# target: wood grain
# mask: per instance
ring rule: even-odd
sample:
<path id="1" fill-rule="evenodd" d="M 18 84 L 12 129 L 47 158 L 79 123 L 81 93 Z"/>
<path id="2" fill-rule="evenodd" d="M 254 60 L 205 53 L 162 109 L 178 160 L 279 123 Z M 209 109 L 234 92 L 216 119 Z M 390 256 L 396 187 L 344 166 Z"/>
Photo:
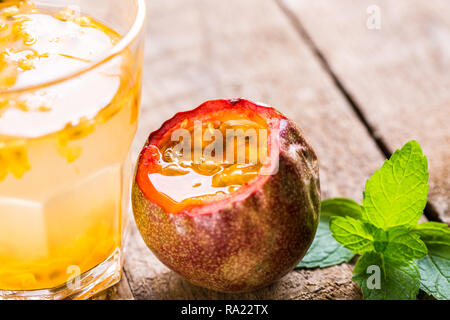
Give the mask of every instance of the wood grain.
<path id="1" fill-rule="evenodd" d="M 306 43 L 301 39 L 273 0 L 220 1 L 196 0 L 149 1 L 148 37 L 146 45 L 142 114 L 134 152 L 136 156 L 149 133 L 159 127 L 163 121 L 171 117 L 175 112 L 192 108 L 209 99 L 221 97 L 228 98 L 243 96 L 274 106 L 297 122 L 318 154 L 320 162 L 323 197 L 345 196 L 360 200 L 365 181 L 382 163 L 383 157 L 365 129 L 322 68 Z M 193 286 L 170 271 L 155 259 L 133 227 L 127 250 L 125 269 L 133 295 L 137 299 L 221 299 L 225 298 L 266 299 L 360 299 L 360 292 L 351 280 L 352 267 L 346 264 L 321 270 L 301 270 L 292 272 L 277 283 L 268 288 L 252 293 L 236 295 L 226 295 Z"/>
<path id="2" fill-rule="evenodd" d="M 392 152 L 409 140 L 414 139 L 418 140 L 429 160 L 430 180 L 430 197 L 432 205 L 442 219 L 450 224 L 450 14 L 450 2 L 446 0 L 362 0 L 358 1 L 346 0 L 335 1 L 325 0 L 280 0 L 296 16 L 335 74 L 358 106 L 369 123 L 374 129 L 375 135 L 381 138 Z M 376 5 L 380 8 L 381 18 L 381 30 L 367 29 L 366 22 L 369 15 L 365 12 L 370 5 Z"/>

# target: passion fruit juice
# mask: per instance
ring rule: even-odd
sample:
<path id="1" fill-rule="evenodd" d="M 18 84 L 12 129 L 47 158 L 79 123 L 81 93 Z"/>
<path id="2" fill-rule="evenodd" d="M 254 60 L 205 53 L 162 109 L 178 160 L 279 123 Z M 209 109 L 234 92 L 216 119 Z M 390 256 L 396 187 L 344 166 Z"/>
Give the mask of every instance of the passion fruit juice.
<path id="1" fill-rule="evenodd" d="M 129 53 L 125 51 L 100 66 L 54 85 L 24 91 L 20 89 L 55 80 L 91 64 L 120 40 L 119 35 L 108 27 L 80 13 L 78 8 L 66 8 L 62 10 L 38 9 L 31 1 L 3 1 L 0 5 L 0 291 L 32 290 L 53 288 L 64 284 L 75 273 L 87 272 L 120 251 L 128 204 L 130 172 L 129 149 L 137 127 L 140 81 Z"/>

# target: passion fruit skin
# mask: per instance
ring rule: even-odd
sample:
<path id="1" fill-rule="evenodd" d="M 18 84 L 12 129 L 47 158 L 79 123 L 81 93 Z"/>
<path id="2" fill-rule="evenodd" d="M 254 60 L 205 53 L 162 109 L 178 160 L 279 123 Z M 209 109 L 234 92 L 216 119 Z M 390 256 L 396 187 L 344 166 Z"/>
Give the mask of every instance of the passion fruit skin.
<path id="1" fill-rule="evenodd" d="M 320 206 L 320 189 L 318 163 L 316 155 L 295 123 L 283 116 L 280 124 L 279 137 L 279 164 L 278 171 L 267 179 L 263 186 L 241 201 L 232 201 L 216 211 L 200 215 L 190 215 L 186 213 L 168 213 L 160 206 L 147 199 L 135 179 L 132 192 L 132 200 L 135 219 L 139 230 L 146 244 L 160 261 L 193 284 L 221 292 L 243 292 L 255 290 L 266 286 L 276 281 L 292 270 L 300 261 L 306 253 L 314 238 L 318 223 Z M 225 100 L 230 103 L 248 100 Z"/>

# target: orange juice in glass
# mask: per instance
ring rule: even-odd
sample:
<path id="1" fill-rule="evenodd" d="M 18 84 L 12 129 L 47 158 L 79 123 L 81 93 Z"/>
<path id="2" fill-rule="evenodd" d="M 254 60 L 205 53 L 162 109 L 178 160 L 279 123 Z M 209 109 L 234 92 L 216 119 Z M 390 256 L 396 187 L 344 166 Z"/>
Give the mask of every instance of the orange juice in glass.
<path id="1" fill-rule="evenodd" d="M 131 171 L 130 147 L 136 131 L 139 111 L 143 47 L 142 31 L 145 18 L 144 0 L 14 1 L 0 1 L 0 299 L 35 299 L 86 298 L 112 285 L 120 279 L 123 244 L 128 214 Z"/>

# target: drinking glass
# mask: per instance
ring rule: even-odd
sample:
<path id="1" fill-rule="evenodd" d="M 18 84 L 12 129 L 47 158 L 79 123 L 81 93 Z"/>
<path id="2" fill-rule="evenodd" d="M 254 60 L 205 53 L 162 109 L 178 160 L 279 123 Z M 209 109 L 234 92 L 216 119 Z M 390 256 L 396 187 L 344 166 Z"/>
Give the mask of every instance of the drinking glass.
<path id="1" fill-rule="evenodd" d="M 121 37 L 113 47 L 87 65 L 63 74 L 39 74 L 40 82 L 26 83 L 12 89 L 0 91 L 0 299 L 84 299 L 120 281 L 129 207 L 130 183 L 132 172 L 130 149 L 137 127 L 140 99 L 143 52 L 143 30 L 146 9 L 144 0 L 36 0 L 36 6 L 44 12 L 52 12 L 71 6 L 117 32 Z M 51 108 L 54 112 L 28 112 L 19 107 L 20 103 L 33 102 L 41 96 L 47 96 L 45 108 Z M 71 119 L 62 128 L 61 119 Z M 9 105 L 13 101 L 16 107 Z"/>

